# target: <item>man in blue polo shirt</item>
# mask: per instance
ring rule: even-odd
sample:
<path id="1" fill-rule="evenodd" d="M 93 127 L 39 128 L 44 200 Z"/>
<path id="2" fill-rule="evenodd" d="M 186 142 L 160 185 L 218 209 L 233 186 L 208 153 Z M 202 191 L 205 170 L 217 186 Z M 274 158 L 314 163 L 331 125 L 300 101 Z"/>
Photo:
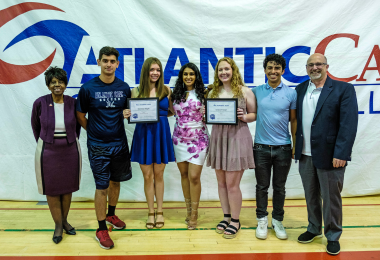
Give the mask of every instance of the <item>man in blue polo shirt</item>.
<path id="1" fill-rule="evenodd" d="M 115 213 L 116 205 L 118 201 L 120 190 L 120 182 L 128 180 L 132 177 L 129 150 L 126 134 L 124 128 L 124 124 L 123 109 L 127 109 L 127 98 L 131 98 L 131 92 L 128 84 L 114 76 L 119 63 L 118 59 L 119 53 L 115 48 L 106 46 L 101 49 L 99 55 L 98 64 L 101 68 L 101 75 L 92 79 L 84 84 L 79 91 L 76 106 L 78 121 L 87 132 L 87 136 L 88 156 L 96 184 L 95 201 L 95 209 L 99 227 L 96 232 L 96 238 L 101 248 L 108 249 L 112 248 L 114 244 L 108 233 L 106 224 L 110 224 L 116 229 L 124 229 L 126 225 Z M 108 196 L 108 212 L 106 216 L 107 194 Z M 88 112 L 88 119 L 85 117 Z"/>
<path id="2" fill-rule="evenodd" d="M 255 173 L 257 182 L 256 189 L 256 202 L 257 206 L 256 213 L 258 222 L 258 226 L 256 230 L 256 237 L 260 239 L 267 239 L 268 217 L 267 207 L 268 201 L 268 189 L 270 185 L 271 173 L 273 167 L 272 185 L 273 187 L 273 198 L 272 227 L 278 239 L 288 239 L 287 234 L 282 224 L 284 215 L 285 185 L 290 168 L 293 154 L 288 124 L 290 119 L 294 148 L 295 133 L 297 124 L 296 117 L 296 102 L 297 94 L 295 90 L 290 88 L 281 82 L 281 77 L 284 73 L 286 66 L 286 61 L 281 55 L 275 54 L 269 54 L 264 61 L 264 71 L 268 79 L 267 83 L 254 88 L 253 91 L 257 100 L 257 111 L 256 130 L 254 144 L 254 158 L 256 166 Z"/>

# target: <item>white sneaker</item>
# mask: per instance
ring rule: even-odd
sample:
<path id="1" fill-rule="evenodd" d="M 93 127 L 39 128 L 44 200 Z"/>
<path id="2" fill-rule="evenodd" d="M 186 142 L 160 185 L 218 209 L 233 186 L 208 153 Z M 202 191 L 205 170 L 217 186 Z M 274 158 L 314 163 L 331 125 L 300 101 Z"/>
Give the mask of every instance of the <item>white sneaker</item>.
<path id="1" fill-rule="evenodd" d="M 286 232 L 282 224 L 282 222 L 272 218 L 272 227 L 275 232 L 277 238 L 282 239 L 288 239 L 287 233 Z"/>
<path id="2" fill-rule="evenodd" d="M 268 229 L 268 219 L 266 215 L 265 217 L 261 218 L 257 218 L 258 224 L 256 231 L 256 237 L 259 239 L 267 239 Z"/>

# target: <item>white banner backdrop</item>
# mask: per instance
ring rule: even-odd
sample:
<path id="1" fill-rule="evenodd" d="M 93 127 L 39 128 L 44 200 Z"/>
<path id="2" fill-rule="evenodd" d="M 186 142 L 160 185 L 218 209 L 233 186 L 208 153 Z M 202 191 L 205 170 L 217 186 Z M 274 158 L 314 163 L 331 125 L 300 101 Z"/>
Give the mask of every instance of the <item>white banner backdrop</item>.
<path id="1" fill-rule="evenodd" d="M 63 1 L 53 0 L 30 3 L 6 0 L 0 2 L 0 144 L 0 200 L 45 200 L 45 196 L 38 195 L 34 169 L 34 153 L 36 145 L 30 123 L 31 110 L 34 100 L 49 93 L 44 81 L 43 68 L 49 65 L 63 67 L 70 76 L 66 95 L 76 96 L 83 82 L 101 72 L 95 61 L 101 47 L 108 45 L 119 48 L 121 64 L 116 75 L 134 88 L 138 83 L 141 66 L 145 58 L 154 56 L 160 59 L 164 65 L 165 83 L 173 88 L 180 66 L 190 61 L 199 66 L 205 83 L 212 83 L 216 61 L 223 56 L 233 57 L 240 69 L 247 86 L 252 87 L 265 83 L 262 63 L 266 55 L 276 52 L 283 55 L 288 60 L 288 67 L 283 77 L 283 82 L 290 86 L 294 86 L 308 78 L 304 66 L 309 55 L 315 52 L 325 53 L 328 59 L 331 75 L 338 78 L 347 78 L 356 88 L 360 112 L 358 132 L 352 155 L 352 160 L 346 170 L 343 196 L 357 196 L 380 193 L 380 178 L 377 171 L 380 167 L 379 152 L 380 138 L 380 96 L 379 89 L 380 81 L 379 18 L 380 2 L 351 0 L 341 1 L 321 1 L 317 3 L 304 0 L 296 1 L 210 1 L 204 0 L 180 1 L 176 0 L 156 1 L 151 0 L 111 1 Z M 95 186 L 87 155 L 86 131 L 82 130 L 80 140 L 83 156 L 83 170 L 80 190 L 74 194 L 74 200 L 93 200 Z M 121 185 L 120 201 L 145 201 L 142 176 L 138 163 L 133 163 L 133 179 Z M 182 201 L 183 197 L 180 183 L 180 175 L 175 163 L 170 163 L 165 169 L 165 201 Z M 204 166 L 202 174 L 202 200 L 218 200 L 217 184 L 214 171 Z M 293 163 L 286 185 L 287 198 L 303 198 L 304 194 L 297 164 Z M 244 199 L 255 199 L 255 182 L 254 170 L 247 170 L 244 174 L 241 184 Z M 130 146 L 135 127 L 124 122 Z M 253 138 L 256 123 L 249 123 Z M 172 131 L 175 120 L 172 116 L 169 121 Z"/>

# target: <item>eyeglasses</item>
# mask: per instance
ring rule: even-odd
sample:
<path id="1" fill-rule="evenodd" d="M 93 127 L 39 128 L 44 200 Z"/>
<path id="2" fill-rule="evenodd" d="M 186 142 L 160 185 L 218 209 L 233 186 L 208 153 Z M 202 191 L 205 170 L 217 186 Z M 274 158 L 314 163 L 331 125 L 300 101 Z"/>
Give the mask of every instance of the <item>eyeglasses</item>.
<path id="1" fill-rule="evenodd" d="M 327 65 L 327 63 L 310 63 L 306 65 L 306 67 L 311 68 L 313 68 L 315 65 L 317 68 L 321 68 L 323 65 Z"/>

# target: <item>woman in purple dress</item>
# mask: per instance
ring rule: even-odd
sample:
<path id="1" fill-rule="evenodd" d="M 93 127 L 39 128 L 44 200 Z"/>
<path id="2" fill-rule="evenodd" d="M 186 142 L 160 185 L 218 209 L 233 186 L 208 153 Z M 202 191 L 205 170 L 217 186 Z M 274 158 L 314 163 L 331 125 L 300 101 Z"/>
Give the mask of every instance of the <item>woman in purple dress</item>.
<path id="1" fill-rule="evenodd" d="M 173 134 L 173 139 L 174 149 L 177 165 L 181 174 L 181 182 L 187 210 L 187 215 L 185 221 L 189 229 L 195 229 L 197 224 L 198 212 L 198 208 L 201 192 L 200 176 L 207 153 L 209 141 L 207 126 L 203 121 L 203 109 L 205 89 L 201 75 L 196 65 L 192 63 L 188 63 L 181 67 L 171 98 L 176 117 L 176 122 Z"/>
<path id="2" fill-rule="evenodd" d="M 75 229 L 68 223 L 67 218 L 71 203 L 72 193 L 79 189 L 81 170 L 81 151 L 78 140 L 80 131 L 80 126 L 77 122 L 75 114 L 75 99 L 69 96 L 63 95 L 68 81 L 65 70 L 55 67 L 50 67 L 45 73 L 45 78 L 46 84 L 51 93 L 39 98 L 34 102 L 31 119 L 31 123 L 34 135 L 37 142 L 37 146 L 35 156 L 35 171 L 37 180 L 38 190 L 40 194 L 46 195 L 49 208 L 55 224 L 55 229 L 53 237 L 53 241 L 57 244 L 62 240 L 62 234 L 64 229 L 67 235 L 76 235 Z"/>

